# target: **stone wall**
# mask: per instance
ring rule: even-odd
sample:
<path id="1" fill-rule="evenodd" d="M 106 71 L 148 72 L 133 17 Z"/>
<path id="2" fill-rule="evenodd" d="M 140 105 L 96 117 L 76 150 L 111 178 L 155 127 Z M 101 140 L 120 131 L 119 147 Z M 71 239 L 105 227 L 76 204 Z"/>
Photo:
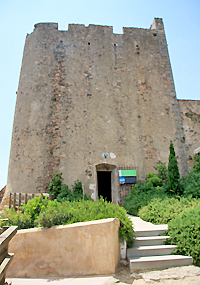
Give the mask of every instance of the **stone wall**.
<path id="1" fill-rule="evenodd" d="M 19 230 L 14 238 L 10 241 L 9 248 L 9 252 L 13 252 L 15 254 L 12 262 L 7 271 L 7 277 L 18 278 L 27 278 L 32 277 L 32 278 L 52 276 L 55 277 L 82 276 L 86 275 L 111 274 L 115 273 L 120 256 L 120 250 L 118 234 L 119 220 L 110 218 L 110 219 L 80 223 L 70 225 L 53 227 L 49 229 L 38 228 L 23 230 Z"/>
<path id="2" fill-rule="evenodd" d="M 83 183 L 86 193 L 90 195 L 96 200 L 98 196 L 98 186 L 97 173 L 100 165 L 102 170 L 112 172 L 112 199 L 113 203 L 119 203 L 125 192 L 119 185 L 118 171 L 122 165 L 127 170 L 132 166 L 136 169 L 138 178 L 142 180 L 149 171 L 154 171 L 153 167 L 160 158 L 164 163 L 168 161 L 170 140 L 173 141 L 178 158 L 179 167 L 182 174 L 187 173 L 186 154 L 179 106 L 177 100 L 162 19 L 155 18 L 150 29 L 130 28 L 123 28 L 123 34 L 113 34 L 112 26 L 82 25 L 69 25 L 68 31 L 58 31 L 58 24 L 52 23 L 35 24 L 35 30 L 27 36 L 23 57 L 14 122 L 7 188 L 6 192 L 45 192 L 51 179 L 52 173 L 62 172 L 65 183 L 71 186 L 75 180 L 79 179 Z M 109 154 L 104 158 L 103 153 Z"/>
<path id="3" fill-rule="evenodd" d="M 182 122 L 182 126 L 184 134 L 185 140 L 185 145 L 187 156 L 188 167 L 191 168 L 191 167 L 193 163 L 192 157 L 193 159 L 195 149 L 199 148 L 200 146 L 200 101 L 198 100 L 178 100 L 180 108 Z"/>

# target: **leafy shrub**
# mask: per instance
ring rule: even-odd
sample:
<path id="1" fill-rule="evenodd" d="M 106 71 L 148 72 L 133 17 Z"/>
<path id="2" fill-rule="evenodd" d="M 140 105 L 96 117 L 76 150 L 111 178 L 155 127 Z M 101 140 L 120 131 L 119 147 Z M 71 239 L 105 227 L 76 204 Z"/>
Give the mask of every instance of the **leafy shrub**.
<path id="1" fill-rule="evenodd" d="M 79 201 L 83 199 L 83 189 L 82 182 L 81 182 L 78 180 L 76 180 L 72 186 L 73 197 L 73 201 Z M 89 195 L 85 194 L 84 195 L 84 200 L 91 200 L 93 201 L 91 197 Z"/>
<path id="2" fill-rule="evenodd" d="M 15 212 L 15 210 L 13 207 L 12 209 L 8 209 L 1 215 L 1 219 L 7 218 L 9 220 L 5 221 L 1 221 L 0 223 L 0 227 L 7 226 L 12 226 L 10 225 L 18 226 L 18 229 L 25 229 L 33 227 L 33 223 L 31 217 L 28 213 L 23 213 L 20 211 Z"/>
<path id="3" fill-rule="evenodd" d="M 189 196 L 193 198 L 200 198 L 200 158 L 199 154 L 194 156 L 195 162 L 193 166 L 188 175 L 181 178 L 180 183 L 183 193 L 184 196 L 187 197 Z"/>
<path id="4" fill-rule="evenodd" d="M 118 218 L 120 221 L 119 236 L 121 240 L 126 239 L 129 247 L 131 246 L 133 242 L 134 232 L 132 227 L 132 223 L 126 215 L 126 211 L 121 207 L 110 202 L 104 201 L 102 198 L 96 202 L 89 200 L 84 202 L 73 201 L 75 202 L 64 201 L 61 203 L 54 201 L 49 202 L 47 207 L 45 211 L 41 212 L 36 221 L 37 226 L 47 227 L 51 227 L 55 225 L 62 224 L 69 224 L 73 223 L 80 222 L 110 218 Z"/>
<path id="5" fill-rule="evenodd" d="M 162 186 L 163 183 L 161 178 L 157 177 L 159 176 L 157 175 L 153 172 L 149 172 L 146 176 L 147 181 L 151 183 L 154 187 L 161 186 Z"/>
<path id="6" fill-rule="evenodd" d="M 1 218 L 8 218 L 8 221 L 2 221 L 1 226 L 5 225 L 8 226 L 13 225 L 17 225 L 19 230 L 20 229 L 24 229 L 34 227 L 35 220 L 41 211 L 45 209 L 48 203 L 48 199 L 46 197 L 44 200 L 41 194 L 39 197 L 34 197 L 33 199 L 29 200 L 27 204 L 26 205 L 22 205 L 16 213 L 14 208 L 8 209 L 7 209 L 1 214 Z"/>
<path id="7" fill-rule="evenodd" d="M 136 216 L 137 216 L 140 209 L 140 208 L 145 206 L 153 199 L 157 197 L 164 198 L 166 197 L 164 187 L 158 187 L 160 186 L 154 187 L 153 184 L 149 181 L 145 182 L 138 182 L 137 184 L 133 185 L 132 189 L 129 194 L 125 199 L 123 206 L 129 214 Z"/>
<path id="8" fill-rule="evenodd" d="M 71 203 L 68 201 L 61 203 L 56 200 L 52 201 L 49 201 L 47 206 L 40 214 L 35 221 L 35 225 L 38 227 L 45 227 L 49 228 L 53 226 L 58 225 L 67 224 L 72 216 L 70 215 L 71 207 Z"/>
<path id="9" fill-rule="evenodd" d="M 48 193 L 52 195 L 54 200 L 55 199 L 56 199 L 59 194 L 60 194 L 61 190 L 62 182 L 64 179 L 62 177 L 62 173 L 58 173 L 58 174 L 53 173 L 51 182 L 48 187 Z"/>
<path id="10" fill-rule="evenodd" d="M 56 199 L 60 202 L 64 199 L 64 200 L 73 201 L 73 194 L 71 190 L 71 189 L 68 188 L 68 185 L 64 184 L 61 186 L 61 191 L 58 195 Z"/>
<path id="11" fill-rule="evenodd" d="M 47 196 L 44 200 L 41 194 L 39 197 L 35 197 L 27 202 L 27 204 L 25 204 L 20 207 L 20 212 L 28 214 L 31 218 L 32 223 L 34 226 L 34 222 L 37 217 L 41 211 L 45 209 L 48 203 L 48 201 Z"/>
<path id="12" fill-rule="evenodd" d="M 164 163 L 160 160 L 159 159 L 156 166 L 154 166 L 155 171 L 156 170 L 157 170 L 157 174 L 158 178 L 160 178 L 162 180 L 163 184 L 166 184 L 167 183 L 168 171 L 166 165 L 166 163 Z"/>
<path id="13" fill-rule="evenodd" d="M 55 174 L 53 173 L 51 182 L 49 185 L 48 189 L 48 193 L 51 194 L 53 199 L 57 199 L 60 203 L 63 200 L 69 201 L 73 201 L 75 200 L 79 201 L 83 199 L 83 195 L 82 184 L 79 180 L 76 180 L 72 186 L 72 190 L 67 187 L 69 186 L 64 183 L 62 183 L 64 179 L 62 177 L 62 173 Z M 85 194 L 84 195 L 84 200 L 92 200 L 90 196 Z"/>
<path id="14" fill-rule="evenodd" d="M 146 206 L 140 209 L 139 214 L 140 218 L 141 218 L 146 221 L 150 222 L 154 224 L 166 224 L 173 219 L 180 213 L 185 210 L 189 208 L 193 208 L 198 207 L 200 206 L 200 199 L 188 199 L 183 197 L 179 199 L 166 197 L 165 199 L 154 199 Z"/>
<path id="15" fill-rule="evenodd" d="M 194 156 L 195 163 L 194 164 L 191 170 L 192 171 L 196 173 L 200 173 L 200 154 L 199 156 L 198 154 Z"/>
<path id="16" fill-rule="evenodd" d="M 77 180 L 74 182 L 74 186 L 73 184 L 72 187 L 73 194 L 78 196 L 83 195 L 82 184 L 79 180 Z"/>
<path id="17" fill-rule="evenodd" d="M 72 186 L 72 190 L 68 188 L 68 185 L 64 184 L 61 186 L 61 190 L 56 199 L 57 199 L 57 201 L 61 202 L 62 200 L 67 201 L 71 201 L 69 202 L 76 201 L 81 201 L 83 198 L 83 194 L 82 183 L 78 180 L 76 180 Z M 84 195 L 84 200 L 92 200 L 92 199 L 89 195 L 85 194 Z M 73 189 L 73 193 L 72 191 Z"/>
<path id="18" fill-rule="evenodd" d="M 149 172 L 146 176 L 146 181 L 144 182 L 138 181 L 137 184 L 133 185 L 131 190 L 129 194 L 125 199 L 123 206 L 127 211 L 128 213 L 132 215 L 137 216 L 140 209 L 141 208 L 147 205 L 152 199 L 157 198 L 165 199 L 167 196 L 167 176 L 168 172 L 167 170 L 166 163 L 162 163 L 159 159 L 156 166 L 154 166 L 154 169 L 157 170 L 157 175 L 153 172 Z"/>
<path id="19" fill-rule="evenodd" d="M 174 252 L 175 254 L 188 255 L 193 257 L 193 260 L 194 264 L 200 266 L 200 207 L 195 207 L 193 208 L 187 209 L 178 215 L 169 223 L 168 228 L 168 234 L 170 235 L 170 239 L 166 240 L 168 244 L 173 244 L 177 245 L 177 247 Z"/>
<path id="20" fill-rule="evenodd" d="M 196 198 L 200 198 L 200 172 L 198 173 L 191 171 L 188 176 L 182 177 L 180 182 L 183 190 L 183 195 L 186 197 L 191 196 L 189 197 Z"/>

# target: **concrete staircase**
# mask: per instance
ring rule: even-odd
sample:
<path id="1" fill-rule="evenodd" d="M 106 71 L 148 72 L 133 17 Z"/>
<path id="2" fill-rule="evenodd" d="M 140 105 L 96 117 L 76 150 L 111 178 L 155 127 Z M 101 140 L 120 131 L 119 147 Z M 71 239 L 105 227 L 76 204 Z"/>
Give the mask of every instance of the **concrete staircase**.
<path id="1" fill-rule="evenodd" d="M 130 272 L 154 269 L 162 269 L 172 267 L 191 265 L 192 263 L 192 258 L 187 256 L 171 255 L 176 247 L 175 245 L 164 245 L 164 240 L 170 237 L 168 236 L 160 236 L 168 227 L 168 225 L 155 225 L 148 223 L 137 217 L 130 216 L 133 223 L 136 236 L 135 242 L 133 247 L 127 250 L 127 257 L 129 261 L 130 265 Z"/>

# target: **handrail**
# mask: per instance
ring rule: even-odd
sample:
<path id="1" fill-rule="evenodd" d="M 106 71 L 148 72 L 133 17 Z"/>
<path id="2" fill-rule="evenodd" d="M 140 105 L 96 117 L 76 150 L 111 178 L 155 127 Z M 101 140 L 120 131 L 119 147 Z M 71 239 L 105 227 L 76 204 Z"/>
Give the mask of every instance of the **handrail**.
<path id="1" fill-rule="evenodd" d="M 12 226 L 8 227 L 3 227 L 3 231 L 0 236 L 0 285 L 6 284 L 5 283 L 5 281 L 6 271 L 14 255 L 13 253 L 8 253 L 8 244 L 9 242 L 17 232 L 17 226 Z"/>
<path id="2" fill-rule="evenodd" d="M 19 227 L 16 226 L 10 226 L 9 228 L 0 235 L 0 253 L 1 251 L 4 247 L 8 245 L 9 242 L 12 238 L 17 232 L 17 228 Z"/>

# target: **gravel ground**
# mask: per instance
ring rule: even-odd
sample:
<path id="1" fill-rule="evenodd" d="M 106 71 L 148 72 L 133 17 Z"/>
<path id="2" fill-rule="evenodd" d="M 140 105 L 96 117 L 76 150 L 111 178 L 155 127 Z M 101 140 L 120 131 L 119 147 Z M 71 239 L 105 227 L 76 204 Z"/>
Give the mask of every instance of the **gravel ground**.
<path id="1" fill-rule="evenodd" d="M 57 278 L 35 279 L 20 279 L 14 278 L 12 279 L 8 278 L 12 283 L 12 285 L 32 285 L 39 284 L 43 285 L 47 284 L 64 285 L 68 284 L 71 285 L 105 285 L 113 285 L 117 284 L 124 285 L 130 284 L 135 285 L 149 285 L 153 284 L 158 285 L 200 285 L 200 267 L 190 266 L 179 267 L 156 271 L 142 272 L 131 274 L 130 273 L 128 264 L 125 261 L 120 263 L 117 273 L 113 277 L 105 276 L 98 276 L 78 278 Z"/>

